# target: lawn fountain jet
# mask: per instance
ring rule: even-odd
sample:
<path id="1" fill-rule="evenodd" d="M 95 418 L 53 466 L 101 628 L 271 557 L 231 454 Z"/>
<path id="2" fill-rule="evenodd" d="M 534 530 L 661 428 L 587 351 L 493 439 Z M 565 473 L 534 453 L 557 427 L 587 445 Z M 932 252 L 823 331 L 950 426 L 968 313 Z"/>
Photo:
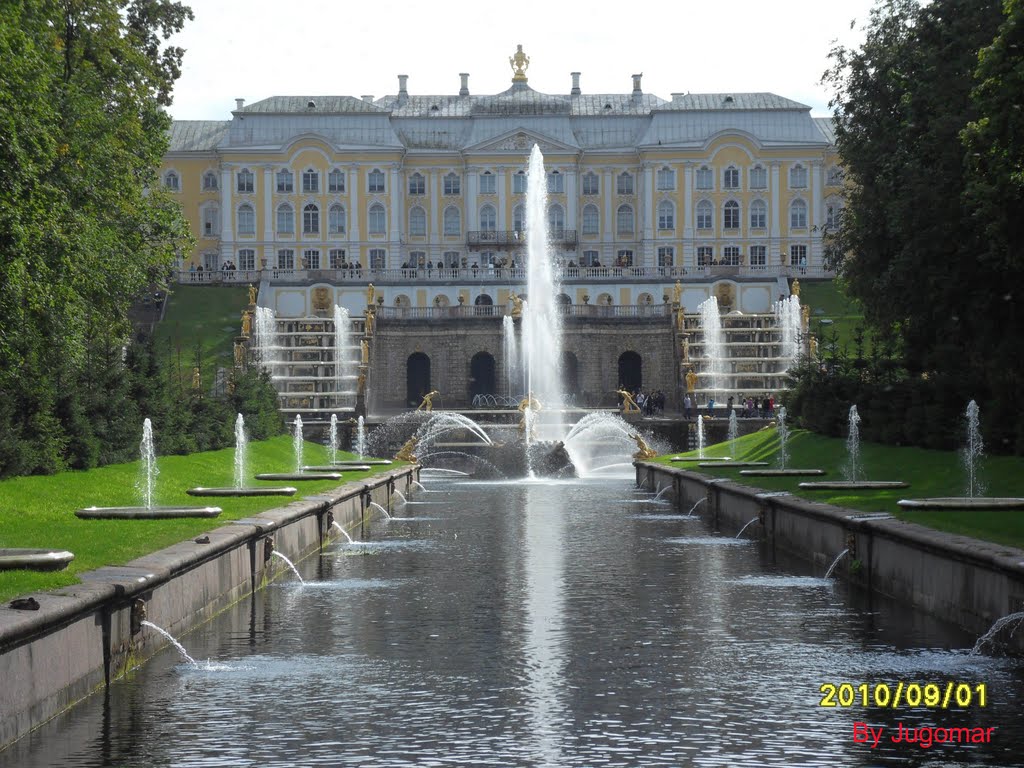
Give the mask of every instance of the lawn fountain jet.
<path id="1" fill-rule="evenodd" d="M 848 459 L 845 468 L 845 480 L 829 481 L 803 482 L 799 484 L 799 488 L 814 490 L 871 490 L 901 488 L 909 487 L 909 483 L 902 481 L 876 481 L 860 479 L 863 472 L 860 461 L 859 425 L 860 418 L 855 404 L 850 407 L 848 420 L 849 424 L 847 442 Z"/>
<path id="2" fill-rule="evenodd" d="M 774 469 L 770 468 L 764 469 L 742 469 L 739 474 L 746 476 L 774 476 L 778 477 L 793 476 L 824 475 L 825 471 L 821 469 L 796 469 L 788 468 L 789 453 L 788 448 L 789 430 L 786 421 L 786 410 L 784 406 L 779 408 L 777 419 L 777 431 L 779 439 L 779 467 Z"/>
<path id="3" fill-rule="evenodd" d="M 701 413 L 697 418 L 696 428 L 697 444 L 697 455 L 684 457 L 677 456 L 670 459 L 673 462 L 705 462 L 699 466 L 718 466 L 718 462 L 724 462 L 729 461 L 731 457 L 727 456 L 719 457 L 708 457 L 704 456 L 706 443 L 706 434 L 704 426 L 704 417 Z"/>
<path id="4" fill-rule="evenodd" d="M 262 473 L 255 476 L 257 480 L 290 481 L 340 480 L 342 476 L 339 471 L 319 472 L 308 472 L 303 465 L 303 451 L 304 447 L 303 424 L 300 415 L 296 415 L 293 427 L 293 443 L 296 471 L 291 473 Z"/>
<path id="5" fill-rule="evenodd" d="M 260 496 L 291 496 L 298 492 L 296 488 L 288 486 L 276 487 L 244 487 L 247 463 L 248 441 L 245 431 L 244 418 L 240 412 L 236 418 L 234 430 L 236 443 L 234 458 L 234 487 L 199 487 L 190 489 L 186 492 L 191 496 L 208 497 L 237 497 Z"/>
<path id="6" fill-rule="evenodd" d="M 1024 509 L 1024 497 L 987 497 L 979 495 L 985 491 L 979 477 L 980 463 L 984 455 L 983 451 L 984 447 L 979 425 L 979 409 L 976 401 L 970 400 L 966 412 L 966 443 L 961 452 L 961 456 L 967 476 L 967 497 L 941 497 L 918 499 L 905 499 L 897 502 L 901 508 L 930 510 L 939 509 Z"/>
<path id="7" fill-rule="evenodd" d="M 143 436 L 140 445 L 140 480 L 137 486 L 142 496 L 143 506 L 101 507 L 92 507 L 76 510 L 75 515 L 80 518 L 91 519 L 156 519 L 194 517 L 216 517 L 222 512 L 220 507 L 154 506 L 155 479 L 158 474 L 151 419 L 145 418 L 143 428 Z"/>

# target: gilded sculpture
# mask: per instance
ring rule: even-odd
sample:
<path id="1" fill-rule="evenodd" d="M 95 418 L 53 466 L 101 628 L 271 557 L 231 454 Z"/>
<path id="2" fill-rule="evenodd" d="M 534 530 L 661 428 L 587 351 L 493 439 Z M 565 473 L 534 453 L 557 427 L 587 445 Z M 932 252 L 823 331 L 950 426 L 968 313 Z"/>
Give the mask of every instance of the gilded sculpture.
<path id="1" fill-rule="evenodd" d="M 525 72 L 529 65 L 530 60 L 523 50 L 523 46 L 519 44 L 514 55 L 509 58 L 510 65 L 514 73 L 513 82 L 526 82 L 527 78 Z"/>
<path id="2" fill-rule="evenodd" d="M 369 349 L 368 342 L 365 338 L 360 341 L 361 357 L 361 361 L 364 365 L 369 363 Z"/>
<path id="3" fill-rule="evenodd" d="M 413 463 L 417 463 L 417 457 L 413 454 L 418 442 L 417 438 L 414 436 L 407 441 L 394 456 L 395 460 Z"/>
<path id="4" fill-rule="evenodd" d="M 372 306 L 375 300 L 376 290 L 373 284 L 369 283 L 367 287 L 366 293 L 367 301 L 368 306 Z"/>
<path id="5" fill-rule="evenodd" d="M 255 285 L 249 284 L 248 288 L 249 304 L 251 306 L 255 306 L 257 295 L 257 289 Z"/>
<path id="6" fill-rule="evenodd" d="M 510 301 L 512 302 L 511 317 L 513 318 L 517 318 L 521 317 L 523 304 L 523 299 L 518 295 L 513 292 L 510 296 Z"/>
<path id="7" fill-rule="evenodd" d="M 251 335 L 252 325 L 252 314 L 247 310 L 243 310 L 242 315 L 242 321 L 241 336 L 247 337 Z"/>
<path id="8" fill-rule="evenodd" d="M 432 411 L 433 403 L 433 398 L 441 394 L 436 390 L 432 390 L 423 396 L 423 398 L 420 404 L 417 408 L 417 410 L 421 410 L 429 412 Z"/>
<path id="9" fill-rule="evenodd" d="M 682 289 L 681 283 L 677 280 L 673 288 L 673 300 L 674 304 L 678 305 L 681 303 Z"/>
<path id="10" fill-rule="evenodd" d="M 619 389 L 615 391 L 623 399 L 622 410 L 624 414 L 635 413 L 640 413 L 640 409 L 631 393 L 623 389 Z"/>
<path id="11" fill-rule="evenodd" d="M 633 459 L 641 460 L 653 458 L 657 456 L 657 452 L 649 446 L 639 434 L 630 434 L 629 437 L 635 441 L 639 449 L 633 454 Z"/>
<path id="12" fill-rule="evenodd" d="M 798 279 L 794 279 L 790 289 L 791 291 L 791 295 L 799 297 L 800 293 L 800 284 Z"/>
<path id="13" fill-rule="evenodd" d="M 685 376 L 686 387 L 687 393 L 694 393 L 698 378 L 692 367 L 688 369 L 688 370 Z"/>

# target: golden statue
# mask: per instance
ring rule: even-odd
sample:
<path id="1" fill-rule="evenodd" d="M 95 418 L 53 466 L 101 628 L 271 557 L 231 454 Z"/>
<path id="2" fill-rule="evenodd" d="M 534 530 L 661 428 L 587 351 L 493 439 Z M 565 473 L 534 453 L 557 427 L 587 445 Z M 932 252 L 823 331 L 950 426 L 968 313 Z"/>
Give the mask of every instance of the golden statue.
<path id="1" fill-rule="evenodd" d="M 513 292 L 510 296 L 510 300 L 512 303 L 511 317 L 516 318 L 521 317 L 523 304 L 523 299 L 518 295 Z"/>
<path id="2" fill-rule="evenodd" d="M 193 367 L 192 382 L 192 389 L 198 392 L 201 388 L 201 382 L 200 369 L 197 367 Z"/>
<path id="3" fill-rule="evenodd" d="M 681 283 L 677 280 L 673 288 L 673 302 L 678 305 L 681 303 L 682 289 Z"/>
<path id="4" fill-rule="evenodd" d="M 244 366 L 245 360 L 245 344 L 235 341 L 233 350 L 234 354 L 234 365 L 240 368 Z"/>
<path id="5" fill-rule="evenodd" d="M 256 302 L 257 294 L 257 288 L 253 284 L 249 284 L 248 288 L 249 304 L 250 306 L 254 306 Z"/>
<path id="6" fill-rule="evenodd" d="M 366 290 L 367 302 L 368 306 L 372 306 L 375 298 L 376 292 L 375 288 L 372 283 L 369 283 Z"/>
<path id="7" fill-rule="evenodd" d="M 686 387 L 687 393 L 694 393 L 698 378 L 698 377 L 691 366 L 688 370 L 685 376 Z"/>
<path id="8" fill-rule="evenodd" d="M 525 72 L 529 65 L 529 57 L 523 52 L 523 46 L 519 44 L 516 52 L 513 56 L 509 58 L 510 65 L 514 73 L 513 82 L 526 82 L 527 78 Z"/>
<path id="9" fill-rule="evenodd" d="M 417 458 L 412 452 L 416 447 L 418 441 L 415 436 L 409 439 L 394 456 L 395 460 L 413 463 L 417 463 Z"/>
<path id="10" fill-rule="evenodd" d="M 615 392 L 623 399 L 623 403 L 622 407 L 623 413 L 640 413 L 640 409 L 630 392 L 623 389 L 619 389 Z"/>
<path id="11" fill-rule="evenodd" d="M 799 297 L 800 293 L 800 285 L 798 279 L 794 279 L 791 288 L 791 295 Z"/>
<path id="12" fill-rule="evenodd" d="M 365 318 L 365 332 L 368 337 L 374 333 L 375 316 L 375 312 L 373 308 L 368 306 Z"/>
<path id="13" fill-rule="evenodd" d="M 682 358 L 683 362 L 689 362 L 689 345 L 688 334 L 684 334 L 682 341 Z"/>
<path id="14" fill-rule="evenodd" d="M 534 396 L 532 392 L 529 392 L 526 398 L 522 399 L 518 407 L 519 412 L 524 412 L 528 409 L 532 410 L 536 412 L 542 410 L 542 404 Z"/>
<path id="15" fill-rule="evenodd" d="M 361 355 L 361 361 L 364 365 L 369 363 L 369 349 L 368 342 L 365 338 L 360 341 Z"/>
<path id="16" fill-rule="evenodd" d="M 805 331 L 808 327 L 809 323 L 810 308 L 809 305 L 801 305 L 801 321 L 802 327 Z"/>
<path id="17" fill-rule="evenodd" d="M 247 310 L 243 310 L 242 315 L 242 323 L 241 336 L 247 337 L 251 335 L 252 327 L 252 314 Z"/>
<path id="18" fill-rule="evenodd" d="M 809 355 L 812 360 L 817 358 L 818 343 L 815 336 L 811 335 L 809 339 Z"/>
<path id="19" fill-rule="evenodd" d="M 432 411 L 432 399 L 440 393 L 436 390 L 432 390 L 423 396 L 423 398 L 420 404 L 417 408 L 417 410 L 423 410 L 428 412 Z"/>
<path id="20" fill-rule="evenodd" d="M 641 460 L 653 458 L 657 456 L 657 452 L 648 445 L 639 434 L 630 434 L 629 437 L 635 441 L 639 449 L 633 454 L 633 459 Z"/>
<path id="21" fill-rule="evenodd" d="M 357 396 L 361 396 L 365 394 L 366 381 L 367 379 L 365 371 L 361 371 L 358 375 L 357 382 Z"/>
<path id="22" fill-rule="evenodd" d="M 676 310 L 676 321 L 677 331 L 682 332 L 685 328 L 685 320 L 683 307 L 680 305 Z"/>

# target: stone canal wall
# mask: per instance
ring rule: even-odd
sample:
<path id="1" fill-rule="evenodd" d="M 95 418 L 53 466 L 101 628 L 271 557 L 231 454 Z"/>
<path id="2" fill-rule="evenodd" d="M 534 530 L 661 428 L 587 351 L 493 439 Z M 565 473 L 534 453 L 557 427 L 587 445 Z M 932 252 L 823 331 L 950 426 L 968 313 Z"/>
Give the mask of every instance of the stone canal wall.
<path id="1" fill-rule="evenodd" d="M 270 556 L 275 549 L 294 562 L 321 549 L 329 539 L 333 520 L 348 529 L 364 523 L 371 501 L 387 508 L 396 488 L 408 496 L 419 468 L 403 467 L 225 525 L 197 538 L 136 559 L 124 566 L 106 567 L 79 575 L 83 583 L 33 595 L 40 605 L 37 611 L 15 610 L 4 604 L 0 612 L 0 750 L 168 644 L 156 631 L 139 632 L 139 622 L 145 618 L 177 637 L 255 591 L 289 567 L 281 559 Z"/>
<path id="2" fill-rule="evenodd" d="M 834 573 L 864 588 L 885 594 L 979 635 L 987 631 L 998 618 L 1024 610 L 1024 550 L 939 531 L 905 521 L 772 492 L 678 468 L 645 462 L 636 462 L 637 485 L 656 491 L 670 485 L 678 508 L 687 511 L 702 498 L 706 499 L 694 512 L 710 520 L 716 528 L 737 531 L 754 518 L 758 520 L 744 535 L 763 538 L 774 554 L 776 550 L 811 560 L 824 572 L 842 551 L 850 550 Z M 1017 650 L 1024 650 L 1024 632 L 1017 632 L 1011 641 Z"/>

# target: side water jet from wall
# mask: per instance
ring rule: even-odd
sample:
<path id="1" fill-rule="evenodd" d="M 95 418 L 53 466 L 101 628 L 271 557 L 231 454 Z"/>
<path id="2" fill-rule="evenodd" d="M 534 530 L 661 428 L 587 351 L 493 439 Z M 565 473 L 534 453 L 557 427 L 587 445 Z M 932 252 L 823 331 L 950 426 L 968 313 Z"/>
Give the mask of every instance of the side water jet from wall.
<path id="1" fill-rule="evenodd" d="M 824 577 L 826 579 L 830 578 L 833 572 L 838 565 L 841 560 L 849 554 L 849 549 L 845 549 L 838 555 L 827 570 Z"/>
<path id="2" fill-rule="evenodd" d="M 970 654 L 975 655 L 981 654 L 989 645 L 994 646 L 998 635 L 1009 627 L 1013 627 L 1009 632 L 1009 637 L 1012 637 L 1020 626 L 1024 624 L 1024 612 L 1018 612 L 999 618 L 985 634 L 978 638 Z"/>
<path id="3" fill-rule="evenodd" d="M 160 634 L 172 644 L 187 663 L 195 665 L 197 662 L 189 655 L 185 649 L 175 638 L 162 628 L 155 624 L 146 620 L 140 622 L 141 626 L 150 627 Z"/>
<path id="4" fill-rule="evenodd" d="M 702 497 L 696 501 L 687 514 L 688 517 L 693 517 L 694 513 L 698 506 L 707 501 L 707 497 Z"/>
<path id="5" fill-rule="evenodd" d="M 740 538 L 745 530 L 751 525 L 759 521 L 761 517 L 754 517 L 743 526 L 738 532 L 735 537 L 736 539 Z"/>
<path id="6" fill-rule="evenodd" d="M 337 521 L 333 521 L 332 526 L 337 528 L 345 537 L 350 544 L 354 544 L 354 541 L 348 533 Z"/>
<path id="7" fill-rule="evenodd" d="M 375 502 L 370 502 L 370 507 L 376 509 L 384 515 L 386 519 L 391 520 L 392 516 L 383 506 Z"/>
<path id="8" fill-rule="evenodd" d="M 301 584 L 305 584 L 305 582 L 290 559 L 281 553 L 275 550 L 271 554 L 274 556 L 279 558 L 285 562 L 299 580 Z"/>

